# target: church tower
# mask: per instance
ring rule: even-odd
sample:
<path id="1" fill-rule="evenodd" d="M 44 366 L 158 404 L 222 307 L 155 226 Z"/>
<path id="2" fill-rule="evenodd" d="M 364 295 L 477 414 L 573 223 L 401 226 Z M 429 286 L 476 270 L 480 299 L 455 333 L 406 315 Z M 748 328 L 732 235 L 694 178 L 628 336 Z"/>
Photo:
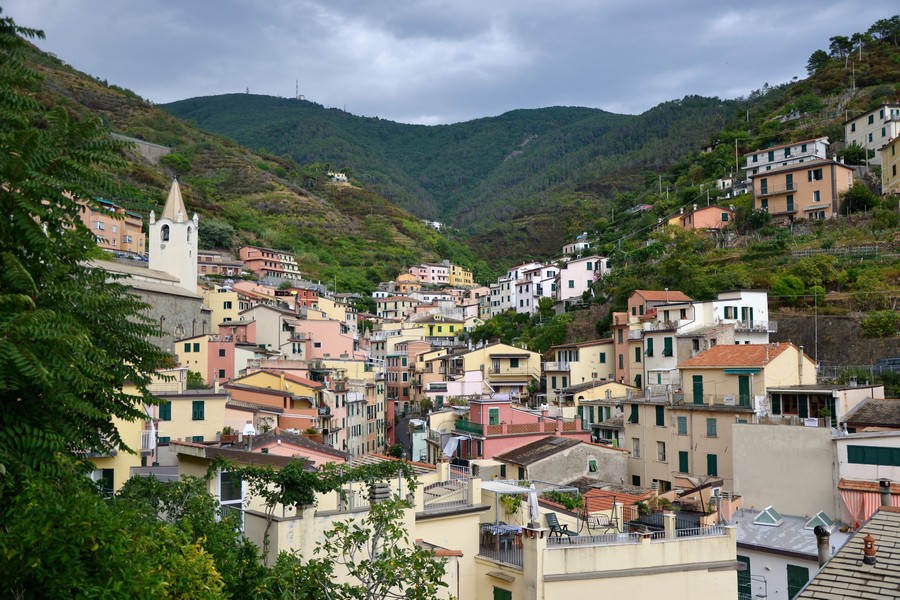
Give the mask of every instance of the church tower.
<path id="1" fill-rule="evenodd" d="M 171 186 L 165 206 L 158 221 L 153 211 L 150 215 L 149 226 L 149 268 L 167 273 L 177 278 L 181 287 L 193 293 L 197 292 L 198 252 L 198 218 L 195 212 L 193 219 L 188 220 L 179 184 L 175 178 Z"/>

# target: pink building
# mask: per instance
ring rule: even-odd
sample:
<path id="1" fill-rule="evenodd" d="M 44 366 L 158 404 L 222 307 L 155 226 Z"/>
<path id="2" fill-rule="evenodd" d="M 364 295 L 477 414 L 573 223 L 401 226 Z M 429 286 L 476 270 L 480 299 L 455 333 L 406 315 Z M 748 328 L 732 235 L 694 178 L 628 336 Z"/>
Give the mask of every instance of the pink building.
<path id="1" fill-rule="evenodd" d="M 470 401 L 468 420 L 457 419 L 452 437 L 457 439 L 456 448 L 460 459 L 487 459 L 548 436 L 561 436 L 586 442 L 590 442 L 590 431 L 583 430 L 580 417 L 570 420 L 560 420 L 531 412 L 513 407 L 509 398 L 480 398 Z"/>
<path id="2" fill-rule="evenodd" d="M 331 319 L 301 319 L 292 322 L 294 326 L 294 335 L 291 341 L 304 345 L 303 355 L 309 360 L 328 358 L 347 358 L 363 360 L 367 359 L 366 352 L 359 350 L 358 343 L 355 335 L 344 322 Z"/>
<path id="3" fill-rule="evenodd" d="M 409 269 L 409 273 L 415 277 L 418 282 L 429 285 L 449 285 L 450 275 L 450 268 L 448 264 L 430 263 L 422 263 L 422 264 L 414 266 Z"/>
<path id="4" fill-rule="evenodd" d="M 734 212 L 732 209 L 713 205 L 712 206 L 697 208 L 695 204 L 693 210 L 680 216 L 679 220 L 682 227 L 687 230 L 697 230 L 709 232 L 719 231 L 732 223 L 734 219 Z"/>

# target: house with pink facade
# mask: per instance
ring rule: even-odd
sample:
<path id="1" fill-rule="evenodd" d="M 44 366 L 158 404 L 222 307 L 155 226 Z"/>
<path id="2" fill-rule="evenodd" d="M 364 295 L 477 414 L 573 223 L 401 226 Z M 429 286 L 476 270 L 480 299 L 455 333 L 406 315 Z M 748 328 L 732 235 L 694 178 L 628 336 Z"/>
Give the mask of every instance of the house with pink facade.
<path id="1" fill-rule="evenodd" d="M 417 282 L 427 285 L 449 285 L 450 281 L 450 265 L 438 263 L 423 263 L 409 268 L 409 273 L 415 277 Z"/>
<path id="2" fill-rule="evenodd" d="M 573 419 L 560 419 L 548 417 L 545 412 L 528 411 L 513 405 L 509 397 L 497 394 L 492 397 L 484 397 L 471 400 L 468 405 L 468 412 L 462 407 L 457 409 L 460 413 L 452 423 L 452 430 L 447 422 L 441 427 L 441 431 L 430 430 L 427 438 L 429 462 L 437 462 L 444 456 L 460 460 L 488 459 L 548 436 L 554 436 L 590 442 L 590 432 L 583 430 L 580 416 Z"/>
<path id="3" fill-rule="evenodd" d="M 728 207 L 723 207 L 714 205 L 700 208 L 694 205 L 693 210 L 683 214 L 679 217 L 679 221 L 682 228 L 688 230 L 697 230 L 707 232 L 716 232 L 720 231 L 732 223 L 734 219 L 734 210 Z"/>

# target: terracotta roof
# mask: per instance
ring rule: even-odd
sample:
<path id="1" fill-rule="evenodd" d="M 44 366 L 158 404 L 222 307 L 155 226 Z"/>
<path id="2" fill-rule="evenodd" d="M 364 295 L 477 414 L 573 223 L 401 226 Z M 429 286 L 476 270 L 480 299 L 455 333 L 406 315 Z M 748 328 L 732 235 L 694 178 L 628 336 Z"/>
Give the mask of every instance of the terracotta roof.
<path id="1" fill-rule="evenodd" d="M 900 507 L 881 507 L 865 524 L 825 565 L 795 598 L 802 599 L 822 599 L 837 600 L 846 598 L 867 599 L 900 598 Z M 874 538 L 875 564 L 863 563 L 865 539 L 868 535 Z"/>
<path id="2" fill-rule="evenodd" d="M 900 399 L 883 399 L 867 398 L 847 414 L 845 420 L 850 427 L 869 426 L 900 427 Z"/>
<path id="3" fill-rule="evenodd" d="M 277 427 L 269 431 L 253 436 L 252 443 L 254 448 L 258 448 L 268 444 L 282 442 L 287 444 L 317 452 L 334 456 L 346 460 L 350 458 L 349 454 L 317 442 L 300 434 L 285 430 Z"/>
<path id="4" fill-rule="evenodd" d="M 580 440 L 556 436 L 547 436 L 504 453 L 493 457 L 497 460 L 523 466 L 531 465 L 582 443 Z"/>
<path id="5" fill-rule="evenodd" d="M 620 490 L 608 490 L 595 488 L 586 492 L 583 496 L 586 509 L 588 513 L 612 510 L 615 503 L 620 503 L 627 507 L 633 505 L 638 502 L 646 500 L 652 496 L 652 491 L 647 491 L 643 493 L 630 493 Z"/>
<path id="6" fill-rule="evenodd" d="M 640 294 L 646 301 L 661 301 L 665 302 L 678 301 L 691 301 L 692 299 L 681 291 L 675 290 L 635 290 L 634 294 Z"/>
<path id="7" fill-rule="evenodd" d="M 783 343 L 730 345 L 724 344 L 715 346 L 678 365 L 678 369 L 704 367 L 763 367 L 789 348 L 797 348 L 792 343 Z"/>

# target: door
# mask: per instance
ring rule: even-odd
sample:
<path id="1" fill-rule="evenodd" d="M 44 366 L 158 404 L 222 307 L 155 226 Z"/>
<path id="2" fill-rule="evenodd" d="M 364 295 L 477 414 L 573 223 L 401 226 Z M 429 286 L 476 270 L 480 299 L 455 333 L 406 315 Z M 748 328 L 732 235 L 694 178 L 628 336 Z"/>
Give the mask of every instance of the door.
<path id="1" fill-rule="evenodd" d="M 798 566 L 787 564 L 788 597 L 792 600 L 809 580 L 809 571 L 807 567 Z"/>
<path id="2" fill-rule="evenodd" d="M 743 407 L 750 407 L 750 379 L 748 375 L 738 375 L 739 401 L 739 405 Z"/>
<path id="3" fill-rule="evenodd" d="M 692 375 L 693 389 L 693 404 L 703 404 L 703 375 Z"/>

